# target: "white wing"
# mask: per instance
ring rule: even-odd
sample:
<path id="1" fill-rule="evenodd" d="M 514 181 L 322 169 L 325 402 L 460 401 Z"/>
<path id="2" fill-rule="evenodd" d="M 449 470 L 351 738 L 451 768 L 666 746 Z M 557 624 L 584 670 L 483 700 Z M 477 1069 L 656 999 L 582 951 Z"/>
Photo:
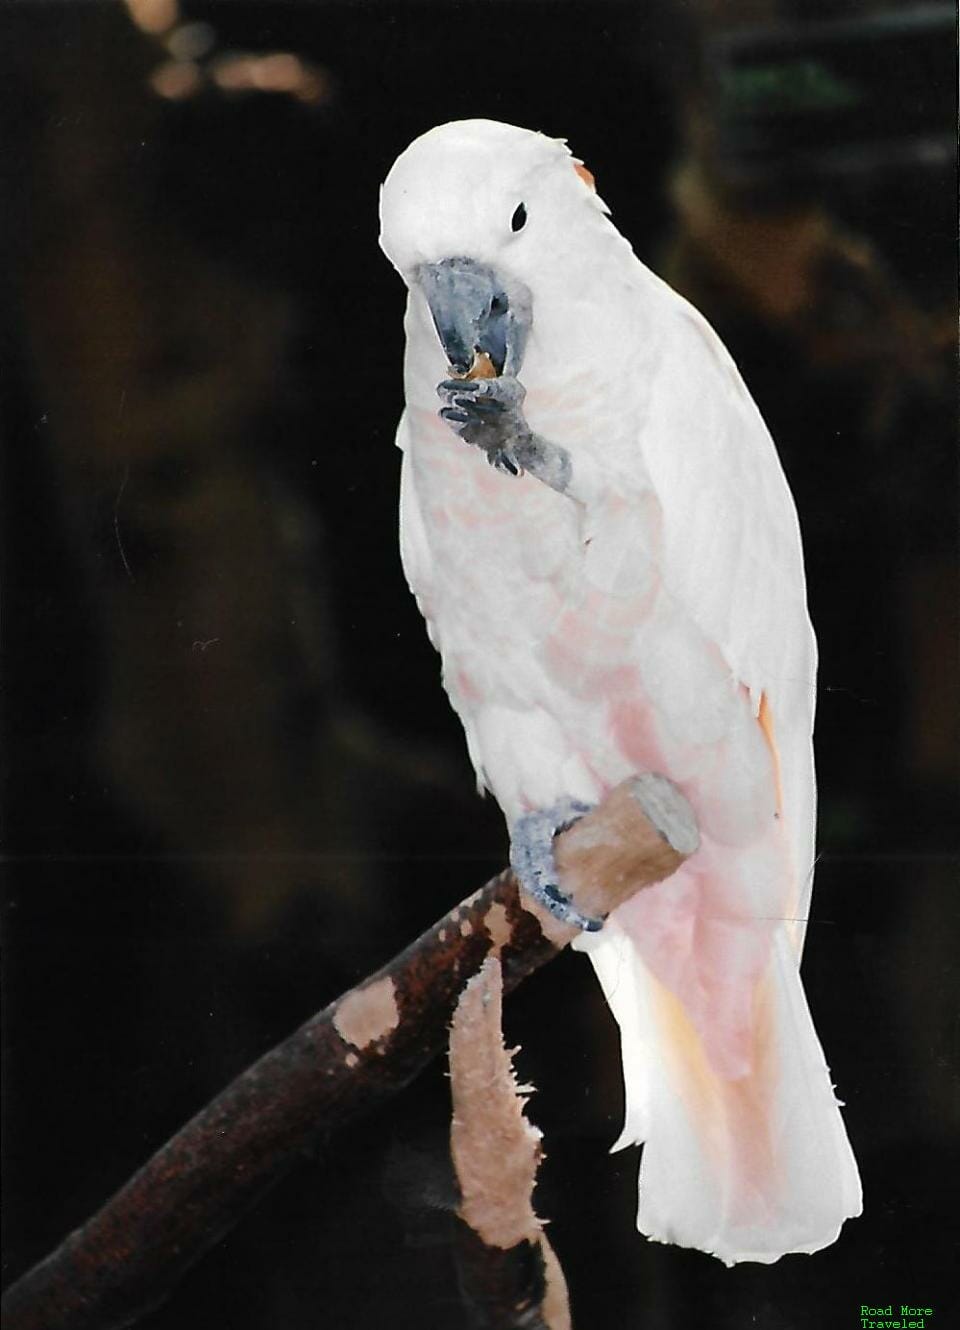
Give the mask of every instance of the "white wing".
<path id="1" fill-rule="evenodd" d="M 814 852 L 816 795 L 812 743 L 816 688 L 816 645 L 807 610 L 802 552 L 796 511 L 774 443 L 728 352 L 702 316 L 661 282 L 656 282 L 669 295 L 674 315 L 667 330 L 662 365 L 652 389 L 650 414 L 642 435 L 643 462 L 662 509 L 662 577 L 707 637 L 718 645 L 736 678 L 749 689 L 757 713 L 764 694 L 779 757 L 783 810 L 792 845 L 795 886 L 796 941 L 799 949 L 809 906 Z"/>
<path id="2" fill-rule="evenodd" d="M 812 752 L 816 651 L 806 607 L 802 555 L 795 509 L 773 443 L 726 350 L 700 316 L 665 287 L 668 296 L 664 346 L 650 390 L 634 472 L 637 486 L 649 485 L 659 502 L 658 565 L 665 587 L 748 691 L 778 760 L 782 813 L 792 850 L 794 892 L 775 891 L 774 840 L 733 851 L 705 842 L 704 853 L 654 892 L 638 894 L 588 948 L 620 1026 L 626 1091 L 626 1122 L 619 1144 L 644 1141 L 638 1225 L 652 1237 L 710 1250 L 725 1260 L 771 1261 L 786 1251 L 814 1251 L 834 1240 L 844 1218 L 860 1212 L 860 1184 L 796 968 L 803 922 L 780 926 L 760 908 L 754 928 L 745 920 L 733 928 L 718 905 L 718 884 L 754 886 L 757 902 L 789 899 L 790 919 L 805 920 L 809 905 L 813 859 L 815 784 Z M 690 1015 L 657 976 L 677 946 L 694 961 L 684 979 L 686 999 L 697 999 L 698 967 L 720 946 L 730 965 L 699 971 L 717 1008 L 716 1029 L 737 1028 L 736 1017 L 722 1015 L 723 975 L 766 956 L 754 1008 L 750 1072 L 722 1071 L 704 1055 Z M 677 705 L 693 679 L 670 643 L 662 700 Z M 683 927 L 695 928 L 694 942 L 683 942 Z"/>

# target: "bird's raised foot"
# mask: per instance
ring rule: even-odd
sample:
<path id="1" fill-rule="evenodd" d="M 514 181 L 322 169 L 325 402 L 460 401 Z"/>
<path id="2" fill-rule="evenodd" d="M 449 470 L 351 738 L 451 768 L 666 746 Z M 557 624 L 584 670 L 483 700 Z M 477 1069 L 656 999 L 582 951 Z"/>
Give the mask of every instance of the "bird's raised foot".
<path id="1" fill-rule="evenodd" d="M 535 811 L 522 816 L 512 827 L 510 859 L 512 870 L 524 889 L 551 913 L 563 922 L 589 932 L 600 931 L 605 920 L 582 914 L 558 885 L 558 873 L 553 852 L 553 838 L 591 811 L 592 806 L 573 799 L 564 799 L 548 809 Z"/>
<path id="2" fill-rule="evenodd" d="M 465 442 L 483 449 L 492 465 L 517 476 L 523 469 L 516 452 L 533 437 L 522 411 L 525 389 L 516 377 L 501 376 L 493 379 L 463 380 L 446 380 L 439 385 L 437 391 L 444 404 L 439 415 Z"/>
<path id="3" fill-rule="evenodd" d="M 440 382 L 437 391 L 443 403 L 439 415 L 467 443 L 482 449 L 493 467 L 506 474 L 520 476 L 527 472 L 550 487 L 562 493 L 568 488 L 571 474 L 570 458 L 566 450 L 534 434 L 527 423 L 523 410 L 526 389 L 515 376 L 503 375 L 495 378 L 471 380 L 456 379 Z"/>

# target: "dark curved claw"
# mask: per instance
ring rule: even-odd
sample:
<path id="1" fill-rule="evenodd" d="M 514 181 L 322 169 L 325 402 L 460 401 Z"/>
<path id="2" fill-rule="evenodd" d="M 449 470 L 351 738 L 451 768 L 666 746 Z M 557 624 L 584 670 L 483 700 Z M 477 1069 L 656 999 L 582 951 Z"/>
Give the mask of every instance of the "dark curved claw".
<path id="1" fill-rule="evenodd" d="M 507 451 L 488 454 L 488 462 L 497 470 L 515 476 L 523 475 L 523 471 L 513 456 Z"/>
<path id="2" fill-rule="evenodd" d="M 556 835 L 591 810 L 591 806 L 567 797 L 550 808 L 524 814 L 511 828 L 510 866 L 525 890 L 563 922 L 575 925 L 585 931 L 599 931 L 605 920 L 582 915 L 559 887 L 557 870 L 553 852 L 553 840 Z"/>

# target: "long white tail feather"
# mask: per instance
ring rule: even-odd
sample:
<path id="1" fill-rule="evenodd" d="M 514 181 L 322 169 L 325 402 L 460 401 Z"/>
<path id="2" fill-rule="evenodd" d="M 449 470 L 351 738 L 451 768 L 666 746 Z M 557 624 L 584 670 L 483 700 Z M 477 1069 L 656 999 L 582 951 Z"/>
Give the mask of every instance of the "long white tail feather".
<path id="1" fill-rule="evenodd" d="M 754 1043 L 757 1062 L 748 1076 L 724 1081 L 712 1069 L 698 1037 L 678 1001 L 649 973 L 627 933 L 613 921 L 595 940 L 584 942 L 620 1028 L 626 1099 L 624 1130 L 613 1148 L 643 1142 L 637 1228 L 651 1239 L 705 1250 L 730 1265 L 740 1261 L 773 1262 L 786 1253 L 815 1252 L 836 1240 L 843 1221 L 861 1213 L 862 1198 L 858 1173 L 802 987 L 792 938 L 786 926 L 775 931 L 768 969 L 756 988 Z"/>

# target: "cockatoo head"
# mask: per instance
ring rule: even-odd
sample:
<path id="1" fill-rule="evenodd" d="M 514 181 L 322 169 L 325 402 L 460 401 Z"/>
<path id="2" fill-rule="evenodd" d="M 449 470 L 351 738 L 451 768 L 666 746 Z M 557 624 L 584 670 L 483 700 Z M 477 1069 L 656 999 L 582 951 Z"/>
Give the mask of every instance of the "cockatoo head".
<path id="1" fill-rule="evenodd" d="M 605 208 L 593 190 L 591 176 L 558 139 L 494 121 L 474 120 L 443 124 L 415 140 L 396 161 L 381 189 L 381 246 L 410 289 L 422 291 L 451 368 L 460 375 L 469 373 L 479 353 L 486 353 L 495 373 L 518 374 L 534 314 L 532 292 L 549 280 L 562 281 L 580 233 L 601 223 Z"/>

